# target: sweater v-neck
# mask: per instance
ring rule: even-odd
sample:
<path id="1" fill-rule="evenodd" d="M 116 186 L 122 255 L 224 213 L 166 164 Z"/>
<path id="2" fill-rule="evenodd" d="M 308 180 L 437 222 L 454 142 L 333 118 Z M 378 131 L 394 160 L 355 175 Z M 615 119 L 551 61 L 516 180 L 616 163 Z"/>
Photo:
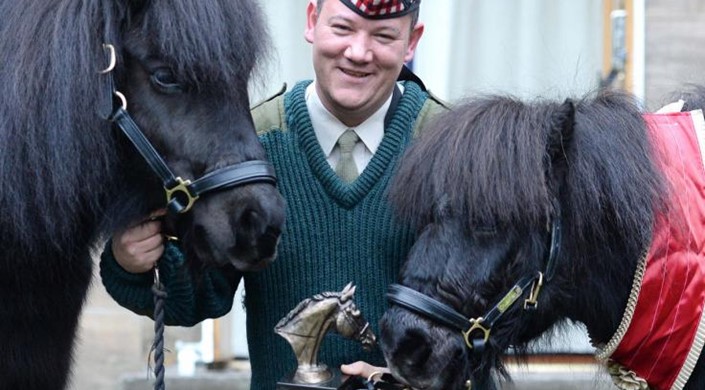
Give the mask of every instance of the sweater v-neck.
<path id="1" fill-rule="evenodd" d="M 295 133 L 312 173 L 327 194 L 340 205 L 345 208 L 353 208 L 364 198 L 395 164 L 401 153 L 401 149 L 409 142 L 416 117 L 424 103 L 426 97 L 422 90 L 415 83 L 409 82 L 404 83 L 404 92 L 387 127 L 385 128 L 384 135 L 377 151 L 361 174 L 352 183 L 347 183 L 341 180 L 327 162 L 323 151 L 317 140 L 305 102 L 305 89 L 311 81 L 305 81 L 297 84 L 285 98 L 284 104 L 289 129 Z"/>

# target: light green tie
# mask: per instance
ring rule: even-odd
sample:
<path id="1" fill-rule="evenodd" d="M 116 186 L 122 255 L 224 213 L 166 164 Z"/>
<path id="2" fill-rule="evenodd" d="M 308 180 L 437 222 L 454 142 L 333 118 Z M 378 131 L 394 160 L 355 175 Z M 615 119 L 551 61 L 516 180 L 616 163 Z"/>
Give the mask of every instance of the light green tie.
<path id="1" fill-rule="evenodd" d="M 336 167 L 336 174 L 345 182 L 350 183 L 354 181 L 359 174 L 352 153 L 354 147 L 359 139 L 358 135 L 352 129 L 348 129 L 340 136 L 337 142 L 340 152 L 340 158 Z"/>

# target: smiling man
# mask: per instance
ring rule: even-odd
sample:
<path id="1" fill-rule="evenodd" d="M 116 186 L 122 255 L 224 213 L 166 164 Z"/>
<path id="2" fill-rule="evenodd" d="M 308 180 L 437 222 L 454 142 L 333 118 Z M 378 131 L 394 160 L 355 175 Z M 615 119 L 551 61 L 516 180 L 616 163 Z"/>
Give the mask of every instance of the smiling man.
<path id="1" fill-rule="evenodd" d="M 389 100 L 395 87 L 395 83 L 404 63 L 411 60 L 424 30 L 424 25 L 416 22 L 419 2 L 387 1 L 319 1 L 317 7 L 311 3 L 307 10 L 307 26 L 304 38 L 313 45 L 313 63 L 316 76 L 315 91 L 326 110 L 348 127 L 357 126 L 369 119 Z"/>
<path id="2" fill-rule="evenodd" d="M 169 294 L 166 300 L 166 322 L 173 325 L 190 326 L 204 319 L 222 316 L 230 310 L 237 285 L 244 280 L 248 339 L 252 371 L 252 389 L 273 389 L 277 380 L 294 369 L 296 362 L 289 345 L 272 330 L 277 322 L 302 300 L 323 291 L 338 291 L 352 281 L 357 287 L 355 300 L 377 333 L 377 322 L 386 307 L 385 294 L 388 285 L 394 281 L 416 234 L 410 227 L 396 221 L 385 194 L 400 157 L 415 134 L 433 114 L 444 109 L 443 104 L 429 94 L 418 79 L 403 64 L 412 59 L 425 27 L 418 20 L 420 0 L 312 0 L 307 6 L 304 38 L 312 44 L 315 79 L 297 83 L 290 91 L 278 95 L 253 108 L 252 113 L 262 143 L 276 171 L 280 190 L 287 202 L 287 227 L 280 238 L 278 260 L 261 272 L 242 273 L 227 265 L 195 276 L 180 250 L 174 243 L 163 244 L 159 221 L 148 221 L 115 235 L 103 255 L 101 273 L 106 289 L 122 305 L 136 312 L 151 315 L 153 308 L 151 296 L 151 269 L 158 261 L 161 279 Z M 321 345 L 319 359 L 331 366 L 342 365 L 346 374 L 366 376 L 385 364 L 380 351 L 369 353 L 353 342 L 339 338 L 327 338 Z"/>

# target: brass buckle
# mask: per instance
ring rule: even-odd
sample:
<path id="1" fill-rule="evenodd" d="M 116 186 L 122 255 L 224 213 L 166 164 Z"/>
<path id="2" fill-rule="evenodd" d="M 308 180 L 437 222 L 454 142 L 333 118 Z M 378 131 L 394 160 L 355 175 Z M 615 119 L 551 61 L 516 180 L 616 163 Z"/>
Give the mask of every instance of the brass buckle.
<path id="1" fill-rule="evenodd" d="M 537 299 L 543 284 L 543 273 L 538 272 L 539 277 L 532 284 L 529 296 L 524 303 L 524 310 L 535 310 L 537 307 Z"/>
<path id="2" fill-rule="evenodd" d="M 471 349 L 474 349 L 471 341 L 470 336 L 474 331 L 478 330 L 482 331 L 483 335 L 484 342 L 487 342 L 490 336 L 491 328 L 487 328 L 482 325 L 483 317 L 480 317 L 476 319 L 471 319 L 469 320 L 472 325 L 467 331 L 461 332 L 465 341 L 467 346 Z"/>
<path id="3" fill-rule="evenodd" d="M 185 197 L 186 203 L 184 206 L 179 200 L 181 199 L 175 199 L 182 207 L 178 209 L 178 213 L 184 213 L 190 210 L 199 196 L 195 196 L 189 191 L 188 187 L 192 182 L 189 180 L 184 180 L 179 177 L 176 177 L 177 185 L 171 188 L 166 188 L 165 186 L 167 204 L 174 200 L 175 194 L 179 193 L 183 193 Z"/>

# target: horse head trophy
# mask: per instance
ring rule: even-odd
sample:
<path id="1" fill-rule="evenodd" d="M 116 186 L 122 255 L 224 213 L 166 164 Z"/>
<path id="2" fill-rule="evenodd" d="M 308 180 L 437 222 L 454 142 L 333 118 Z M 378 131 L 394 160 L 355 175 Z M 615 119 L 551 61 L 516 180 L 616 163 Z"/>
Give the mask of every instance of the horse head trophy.
<path id="1" fill-rule="evenodd" d="M 316 388 L 321 389 L 339 389 L 343 382 L 338 371 L 318 361 L 318 352 L 325 335 L 331 330 L 346 338 L 359 341 L 366 350 L 376 347 L 376 338 L 370 328 L 369 324 L 355 304 L 353 296 L 356 288 L 350 283 L 340 292 L 324 292 L 313 296 L 302 301 L 283 318 L 279 322 L 275 327 L 275 332 L 287 340 L 296 355 L 298 366 L 295 372 L 287 376 L 276 385 L 278 389 Z"/>

